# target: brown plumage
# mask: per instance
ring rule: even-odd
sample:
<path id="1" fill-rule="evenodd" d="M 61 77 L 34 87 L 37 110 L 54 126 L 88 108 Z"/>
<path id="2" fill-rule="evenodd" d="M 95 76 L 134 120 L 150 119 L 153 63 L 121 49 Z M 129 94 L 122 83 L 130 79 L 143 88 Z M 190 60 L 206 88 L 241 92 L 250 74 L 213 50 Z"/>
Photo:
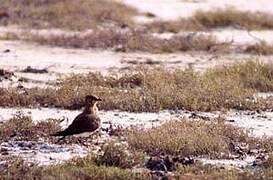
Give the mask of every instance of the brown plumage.
<path id="1" fill-rule="evenodd" d="M 73 120 L 72 124 L 68 126 L 69 127 L 64 130 L 51 135 L 54 136 L 63 136 L 63 137 L 71 135 L 83 133 L 87 132 L 91 132 L 89 133 L 96 131 L 100 126 L 100 120 L 97 114 L 98 113 L 98 109 L 96 105 L 98 101 L 101 101 L 101 99 L 97 97 L 92 95 L 88 95 L 85 99 L 85 107 L 84 111 L 80 114 Z"/>

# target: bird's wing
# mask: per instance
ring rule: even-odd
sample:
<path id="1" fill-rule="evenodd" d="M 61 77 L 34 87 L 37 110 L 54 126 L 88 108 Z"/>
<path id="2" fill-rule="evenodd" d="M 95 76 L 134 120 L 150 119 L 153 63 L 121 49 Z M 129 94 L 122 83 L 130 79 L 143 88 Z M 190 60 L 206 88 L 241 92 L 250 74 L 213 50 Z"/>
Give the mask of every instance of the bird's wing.
<path id="1" fill-rule="evenodd" d="M 82 114 L 82 113 L 78 115 L 68 127 L 65 131 L 68 131 L 72 133 L 79 133 L 81 132 L 83 128 L 82 129 L 83 124 L 86 119 L 86 118 L 85 114 Z"/>
<path id="2" fill-rule="evenodd" d="M 100 125 L 100 120 L 97 116 L 85 114 L 81 113 L 82 114 L 79 114 L 67 128 L 63 131 L 59 132 L 54 135 L 59 136 L 65 136 L 70 135 L 77 134 L 85 132 L 92 132 L 98 129 Z"/>

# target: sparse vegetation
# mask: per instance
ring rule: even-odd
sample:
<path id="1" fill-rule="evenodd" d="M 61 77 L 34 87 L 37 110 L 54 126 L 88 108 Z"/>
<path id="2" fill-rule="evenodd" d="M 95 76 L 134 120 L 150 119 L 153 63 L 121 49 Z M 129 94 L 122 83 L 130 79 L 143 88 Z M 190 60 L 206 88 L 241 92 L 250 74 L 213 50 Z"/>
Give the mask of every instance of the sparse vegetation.
<path id="1" fill-rule="evenodd" d="M 92 33 L 79 33 L 74 35 L 60 34 L 53 34 L 49 36 L 24 32 L 20 34 L 8 33 L 0 37 L 2 39 L 17 39 L 37 42 L 42 44 L 67 47 L 80 48 L 100 48 L 102 49 L 109 48 L 124 52 L 133 51 L 142 51 L 154 53 L 169 53 L 181 51 L 188 51 L 231 52 L 231 47 L 229 43 L 224 43 L 220 44 L 214 37 L 202 35 L 194 36 L 185 36 L 179 35 L 175 36 L 170 39 L 163 39 L 153 36 L 151 32 L 160 32 L 158 33 L 169 32 L 177 33 L 180 31 L 202 31 L 214 28 L 223 27 L 237 27 L 250 30 L 273 29 L 273 15 L 260 12 L 241 11 L 233 8 L 219 9 L 211 11 L 197 11 L 192 17 L 169 21 L 157 21 L 144 25 L 146 28 L 140 27 L 143 25 L 136 25 L 133 19 L 138 13 L 134 8 L 125 5 L 116 1 L 103 0 L 99 1 L 92 0 L 88 1 L 81 0 L 80 2 L 76 1 L 61 0 L 57 2 L 49 0 L 39 0 L 34 2 L 27 0 L 18 2 L 10 1 L 6 1 L 0 5 L 0 9 L 4 9 L 3 14 L 4 14 L 5 24 L 17 24 L 32 28 L 56 28 L 82 31 L 88 29 L 92 29 Z M 272 46 L 263 42 L 250 46 L 239 52 L 267 55 L 273 54 Z M 124 27 L 129 27 L 125 31 Z"/>
<path id="2" fill-rule="evenodd" d="M 92 0 L 88 1 L 74 1 L 61 0 L 57 2 L 49 0 L 46 1 L 40 0 L 34 2 L 27 0 L 17 2 L 13 1 L 6 1 L 1 4 L 0 8 L 6 10 L 2 12 L 6 24 L 17 24 L 33 28 L 57 28 L 75 30 L 81 30 L 90 29 L 101 27 L 110 27 L 114 26 L 119 27 L 124 27 L 128 26 L 133 28 L 137 27 L 132 18 L 138 14 L 137 10 L 115 1 L 104 0 L 102 1 L 96 1 Z M 197 11 L 191 18 L 181 18 L 180 20 L 166 21 L 158 21 L 147 24 L 148 29 L 157 32 L 172 32 L 176 33 L 182 30 L 204 30 L 217 27 L 228 27 L 226 26 L 240 27 L 253 30 L 256 29 L 273 29 L 273 24 L 272 15 L 267 13 L 243 11 L 233 8 L 228 8 L 224 9 L 218 9 L 211 11 Z M 150 12 L 147 16 L 153 16 Z"/>
<path id="3" fill-rule="evenodd" d="M 34 124 L 31 118 L 27 116 L 25 116 L 19 113 L 14 117 L 6 122 L 0 124 L 0 142 L 7 141 L 11 139 L 16 140 L 22 141 L 25 140 L 35 141 L 42 137 L 46 138 L 50 136 L 49 135 L 58 130 L 60 130 L 60 125 L 59 127 L 58 121 L 51 119 L 45 122 L 45 121 L 38 122 L 37 124 Z"/>
<path id="4" fill-rule="evenodd" d="M 246 88 L 254 89 L 260 92 L 268 92 L 273 91 L 273 68 L 272 64 L 265 64 L 261 62 L 257 61 L 249 61 L 249 62 L 238 64 L 228 68 L 225 68 L 221 74 L 220 70 L 218 76 L 234 76 L 234 79 L 239 78 L 239 80 L 244 86 Z"/>
<path id="5" fill-rule="evenodd" d="M 153 179 L 151 174 L 147 171 L 143 171 L 142 173 L 135 173 L 130 170 L 126 169 L 122 169 L 115 167 L 97 166 L 92 156 L 81 159 L 76 159 L 61 165 L 56 165 L 45 167 L 30 166 L 23 162 L 22 160 L 14 158 L 9 159 L 8 162 L 7 168 L 0 172 L 0 177 L 4 179 L 48 179 L 81 179 L 79 180 L 88 179 L 100 180 L 115 179 L 130 179 L 144 180 Z M 242 171 L 234 168 L 226 169 L 204 165 L 199 164 L 195 164 L 190 166 L 179 166 L 177 170 L 171 175 L 169 175 L 169 178 L 184 179 L 225 179 L 232 180 L 255 179 L 267 179 L 271 177 L 273 172 L 272 168 L 259 169 L 255 170 L 246 170 Z"/>
<path id="6" fill-rule="evenodd" d="M 199 11 L 194 15 L 194 19 L 199 22 L 203 26 L 208 28 L 223 27 L 231 26 L 235 27 L 237 26 L 248 29 L 272 29 L 273 27 L 273 22 L 272 15 L 270 14 L 259 12 L 253 12 L 243 11 L 243 12 L 233 8 L 229 8 L 225 9 L 217 9 L 213 11 Z"/>
<path id="7" fill-rule="evenodd" d="M 132 152 L 127 149 L 124 144 L 112 142 L 109 142 L 109 143 L 103 146 L 102 149 L 103 153 L 102 155 L 98 155 L 95 161 L 98 165 L 111 166 L 122 168 L 131 168 L 134 166 L 141 164 L 143 164 L 144 160 L 144 158 L 143 154 L 136 152 Z"/>
<path id="8" fill-rule="evenodd" d="M 78 179 L 82 180 L 86 179 L 103 180 L 119 179 L 121 180 L 126 179 L 130 180 L 131 179 L 141 180 L 148 179 L 150 177 L 148 173 L 135 173 L 128 169 L 122 169 L 115 167 L 97 166 L 92 155 L 82 159 L 78 159 L 70 161 L 61 165 L 54 165 L 47 167 L 43 167 L 33 166 L 31 167 L 19 159 L 9 160 L 9 166 L 5 170 L 0 172 L 1 179 L 61 179 Z"/>
<path id="9" fill-rule="evenodd" d="M 1 106 L 51 106 L 75 109 L 82 107 L 85 95 L 93 93 L 99 96 L 104 97 L 105 101 L 100 104 L 100 108 L 107 110 L 114 109 L 118 109 L 128 111 L 158 111 L 162 109 L 182 109 L 208 111 L 233 108 L 238 109 L 261 109 L 273 107 L 271 103 L 259 99 L 254 101 L 253 94 L 258 91 L 267 92 L 273 90 L 272 79 L 272 66 L 255 61 L 250 61 L 245 63 L 240 64 L 229 67 L 211 70 L 203 73 L 198 73 L 191 69 L 182 70 L 178 69 L 172 71 L 162 68 L 153 68 L 139 67 L 127 73 L 115 74 L 104 76 L 99 73 L 90 73 L 86 75 L 74 75 L 61 81 L 56 89 L 49 88 L 45 89 L 34 88 L 24 90 L 27 92 L 21 92 L 15 89 L 1 89 L 1 93 L 0 102 Z"/>
<path id="10" fill-rule="evenodd" d="M 192 166 L 180 166 L 175 173 L 174 177 L 181 179 L 198 179 L 202 180 L 211 179 L 215 179 L 234 180 L 255 179 L 267 179 L 272 176 L 273 171 L 272 168 L 260 169 L 255 170 L 251 169 L 251 170 L 246 169 L 243 171 L 233 168 L 225 168 L 215 167 L 208 165 L 204 165 L 196 164 Z"/>
<path id="11" fill-rule="evenodd" d="M 271 151 L 267 159 L 263 164 L 264 167 L 267 168 L 273 168 L 273 155 Z"/>
<path id="12" fill-rule="evenodd" d="M 82 30 L 102 27 L 105 26 L 115 26 L 119 27 L 126 26 L 132 26 L 134 23 L 132 17 L 137 14 L 137 11 L 134 9 L 116 1 L 102 0 L 98 1 L 94 0 L 87 0 L 89 1 L 81 0 L 60 0 L 56 1 L 50 0 L 39 0 L 35 1 L 27 0 L 21 1 L 6 1 L 1 3 L 0 8 L 5 10 L 8 15 L 6 22 L 8 24 L 17 24 L 28 27 L 35 28 L 58 28 L 74 30 Z"/>
<path id="13" fill-rule="evenodd" d="M 265 55 L 272 55 L 273 53 L 273 45 L 269 44 L 264 41 L 260 41 L 262 42 L 256 43 L 257 44 L 247 46 L 247 48 L 245 50 L 246 53 L 254 54 Z"/>
<path id="14" fill-rule="evenodd" d="M 228 27 L 241 28 L 250 30 L 273 29 L 273 15 L 265 13 L 259 12 L 254 12 L 242 11 L 232 8 L 228 8 L 226 9 L 218 9 L 211 11 L 197 11 L 192 17 L 188 18 L 182 18 L 178 20 L 170 21 L 157 21 L 147 25 L 147 28 L 152 31 L 161 33 L 166 32 L 170 32 L 177 33 L 184 30 L 193 31 L 198 31 L 207 30 L 213 28 L 224 27 Z"/>
<path id="15" fill-rule="evenodd" d="M 109 29 L 105 30 L 97 30 L 82 36 L 78 35 L 73 35 L 69 36 L 63 35 L 57 35 L 45 36 L 37 34 L 25 34 L 20 37 L 16 37 L 19 39 L 36 42 L 40 44 L 47 45 L 67 47 L 74 48 L 86 48 L 109 49 L 114 49 L 115 51 L 128 52 L 140 51 L 154 53 L 169 53 L 181 51 L 223 51 L 222 49 L 228 49 L 228 47 L 221 46 L 220 48 L 216 48 L 219 44 L 216 40 L 214 36 L 206 35 L 196 35 L 192 36 L 188 35 L 180 36 L 175 36 L 170 39 L 163 39 L 152 35 L 144 31 L 138 30 L 134 30 L 122 31 L 116 30 Z"/>
<path id="16" fill-rule="evenodd" d="M 134 52 L 165 53 L 170 53 L 192 51 L 202 51 L 210 53 L 220 53 L 224 54 L 233 52 L 238 53 L 247 53 L 261 55 L 273 55 L 273 46 L 264 41 L 245 47 L 241 45 L 236 45 L 233 47 L 232 41 L 226 42 L 219 42 L 215 36 L 211 35 L 190 33 L 185 35 L 174 35 L 169 38 L 165 39 L 142 30 L 131 30 L 123 31 L 111 29 L 105 29 L 103 30 L 95 30 L 89 33 L 81 34 L 76 32 L 74 35 L 60 34 L 43 35 L 43 34 L 29 32 L 19 33 L 7 33 L 0 36 L 0 39 L 7 40 L 21 40 L 39 43 L 39 44 L 72 48 L 76 48 L 87 49 L 91 48 L 96 49 L 108 49 L 120 52 Z"/>
<path id="17" fill-rule="evenodd" d="M 152 32 L 161 33 L 169 32 L 172 33 L 178 33 L 181 31 L 196 31 L 205 30 L 205 27 L 201 26 L 203 25 L 192 17 L 188 17 L 190 18 L 181 18 L 178 20 L 170 20 L 168 21 L 158 20 L 145 25 L 148 30 Z"/>
<path id="18" fill-rule="evenodd" d="M 88 137 L 68 137 L 61 141 L 49 135 L 61 130 L 60 124 L 61 120 L 53 119 L 36 122 L 19 112 L 11 119 L 0 123 L 0 179 L 123 179 L 224 179 L 271 179 L 273 175 L 273 138 L 255 138 L 245 130 L 232 125 L 233 119 L 226 120 L 221 117 L 213 118 L 200 115 L 192 111 L 223 111 L 231 109 L 244 110 L 257 110 L 252 117 L 270 119 L 259 110 L 273 108 L 273 98 L 258 98 L 257 92 L 273 92 L 273 66 L 255 60 L 217 69 L 210 69 L 204 72 L 198 72 L 191 68 L 183 69 L 168 69 L 164 67 L 164 61 L 160 59 L 138 57 L 134 59 L 123 60 L 135 65 L 123 71 L 107 74 L 95 73 L 72 75 L 54 82 L 57 87 L 51 86 L 45 89 L 39 88 L 25 88 L 20 83 L 35 82 L 25 77 L 20 77 L 22 73 L 43 73 L 50 76 L 51 68 L 38 68 L 29 66 L 17 74 L 0 68 L 0 80 L 13 82 L 18 77 L 18 87 L 0 88 L 0 107 L 53 107 L 69 109 L 80 109 L 84 104 L 85 95 L 93 94 L 102 97 L 104 101 L 99 103 L 99 109 L 110 110 L 116 109 L 134 112 L 151 112 L 169 109 L 169 113 L 182 109 L 191 111 L 191 119 L 184 118 L 169 121 L 159 126 L 148 129 L 115 127 L 109 122 L 110 128 L 101 127 L 107 134 L 99 132 Z M 0 40 L 20 40 L 38 43 L 38 44 L 73 48 L 113 50 L 117 52 L 173 53 L 202 51 L 207 53 L 246 53 L 262 55 L 273 55 L 273 45 L 261 40 L 255 44 L 246 46 L 233 44 L 233 41 L 220 43 L 215 36 L 198 33 L 216 28 L 230 27 L 247 30 L 258 30 L 273 29 L 273 15 L 260 12 L 242 11 L 233 8 L 217 9 L 210 11 L 197 11 L 192 17 L 169 21 L 161 20 L 145 24 L 135 22 L 136 15 L 145 15 L 150 18 L 157 17 L 150 12 L 140 13 L 135 9 L 126 5 L 122 2 L 109 0 L 10 0 L 1 2 L 0 7 L 0 26 L 15 25 L 15 32 L 2 33 Z M 56 144 L 63 147 L 75 143 L 87 147 L 78 154 L 85 155 L 86 149 L 93 151 L 83 158 L 76 158 L 61 164 L 42 166 L 17 158 L 19 157 L 27 158 L 32 152 L 47 153 L 58 153 L 66 148 L 55 149 Z M 206 158 L 245 159 L 247 155 L 256 156 L 252 166 L 258 168 L 248 169 L 227 168 L 201 164 L 199 157 Z M 8 56 L 17 48 L 3 47 L 2 53 Z M 189 31 L 182 34 L 173 35 L 169 38 L 159 34 L 165 32 L 178 33 L 182 31 Z M 50 162 L 57 161 L 50 154 Z M 55 144 L 53 149 L 49 144 Z M 48 142 L 43 145 L 42 140 Z"/>
<path id="19" fill-rule="evenodd" d="M 152 155 L 162 154 L 179 155 L 184 157 L 187 156 L 193 156 L 208 155 L 212 157 L 215 156 L 219 156 L 223 153 L 227 154 L 231 151 L 229 147 L 231 143 L 236 142 L 248 142 L 248 135 L 240 129 L 235 127 L 231 125 L 226 124 L 220 120 L 212 121 L 214 122 L 194 121 L 189 121 L 186 119 L 182 119 L 178 121 L 173 120 L 158 127 L 146 130 L 141 131 L 139 130 L 130 132 L 128 136 L 128 141 L 129 145 L 136 149 L 144 151 Z"/>

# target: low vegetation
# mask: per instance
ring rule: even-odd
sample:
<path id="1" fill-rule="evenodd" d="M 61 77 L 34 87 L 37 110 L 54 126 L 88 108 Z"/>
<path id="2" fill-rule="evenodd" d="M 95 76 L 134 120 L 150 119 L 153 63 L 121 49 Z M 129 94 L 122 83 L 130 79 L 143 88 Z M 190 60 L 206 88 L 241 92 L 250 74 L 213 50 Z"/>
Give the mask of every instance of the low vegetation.
<path id="1" fill-rule="evenodd" d="M 29 116 L 25 116 L 19 113 L 20 114 L 17 114 L 11 119 L 4 123 L 0 124 L 0 143 L 4 141 L 7 141 L 13 139 L 13 140 L 22 141 L 26 140 L 31 141 L 37 141 L 38 139 L 42 137 L 44 138 L 48 138 L 50 134 L 51 134 L 61 129 L 57 120 L 50 119 L 47 121 L 42 121 L 35 124 Z"/>
<path id="2" fill-rule="evenodd" d="M 136 151 L 129 151 L 127 147 L 123 144 L 119 142 L 109 142 L 102 147 L 102 154 L 97 156 L 95 159 L 96 164 L 99 165 L 109 166 L 123 168 L 123 169 L 127 168 L 131 168 L 135 166 L 144 164 L 144 156 L 143 154 Z"/>
<path id="3" fill-rule="evenodd" d="M 233 76 L 234 79 L 238 78 L 238 79 L 243 85 L 246 88 L 254 89 L 260 92 L 268 92 L 273 91 L 273 65 L 271 64 L 264 64 L 263 62 L 255 61 L 249 61 L 249 62 L 238 64 L 231 67 L 227 68 L 221 72 L 222 71 L 218 71 L 218 76 Z"/>
<path id="4" fill-rule="evenodd" d="M 74 35 L 60 34 L 54 34 L 47 36 L 37 33 L 38 34 L 25 32 L 20 34 L 8 33 L 0 37 L 0 39 L 17 39 L 37 42 L 43 44 L 57 46 L 79 48 L 97 48 L 104 49 L 108 48 L 123 52 L 134 51 L 141 51 L 153 53 L 169 53 L 183 51 L 191 51 L 226 52 L 233 52 L 231 43 L 218 43 L 215 37 L 202 35 L 194 36 L 189 35 L 187 36 L 178 35 L 168 39 L 163 39 L 155 36 L 150 32 L 156 32 L 160 33 L 167 32 L 177 33 L 181 31 L 202 31 L 222 27 L 233 27 L 243 29 L 252 30 L 273 29 L 273 15 L 260 12 L 241 11 L 233 8 L 219 9 L 211 11 L 197 11 L 192 17 L 169 21 L 157 21 L 143 25 L 134 23 L 134 17 L 139 14 L 136 9 L 129 7 L 122 3 L 115 1 L 105 0 L 99 1 L 91 0 L 87 1 L 81 0 L 79 2 L 75 0 L 71 1 L 65 0 L 56 1 L 48 0 L 39 0 L 35 2 L 28 0 L 22 1 L 5 1 L 0 6 L 0 24 L 15 24 L 31 28 L 56 28 L 80 31 Z M 273 54 L 272 45 L 263 42 L 251 45 L 244 50 L 240 50 L 240 52 L 267 55 Z M 79 33 L 88 30 L 92 29 L 92 33 Z"/>
<path id="5" fill-rule="evenodd" d="M 61 179 L 77 179 L 81 180 L 90 179 L 98 180 L 123 179 L 127 180 L 133 179 L 140 180 L 149 179 L 149 173 L 135 173 L 128 169 L 123 169 L 115 167 L 98 166 L 94 161 L 94 159 L 91 155 L 87 157 L 82 159 L 76 159 L 68 162 L 61 165 L 54 165 L 46 167 L 30 166 L 25 163 L 19 159 L 15 159 L 9 160 L 7 169 L 1 171 L 0 174 L 1 179 Z"/>
<path id="6" fill-rule="evenodd" d="M 61 165 L 56 165 L 45 167 L 30 166 L 23 162 L 22 160 L 14 158 L 8 160 L 7 168 L 0 172 L 0 177 L 4 179 L 62 179 L 77 179 L 82 180 L 86 179 L 103 180 L 113 179 L 138 180 L 144 180 L 155 179 L 148 171 L 144 171 L 141 173 L 135 173 L 130 170 L 113 167 L 99 166 L 94 162 L 93 157 L 90 156 L 82 159 L 76 159 Z M 259 169 L 255 170 L 246 170 L 242 171 L 234 168 L 226 169 L 221 168 L 217 167 L 213 167 L 208 165 L 194 164 L 196 165 L 184 166 L 179 166 L 176 171 L 172 174 L 165 176 L 165 178 L 186 179 L 223 179 L 232 180 L 255 179 L 267 179 L 273 176 L 273 172 L 272 168 Z"/>
<path id="7" fill-rule="evenodd" d="M 7 33 L 0 36 L 0 39 L 5 40 L 21 40 L 38 43 L 37 44 L 63 47 L 87 49 L 93 48 L 94 49 L 113 50 L 119 52 L 137 52 L 160 53 L 166 53 L 185 52 L 189 51 L 194 52 L 205 52 L 218 54 L 237 53 L 248 53 L 258 55 L 273 55 L 273 46 L 264 41 L 251 45 L 244 46 L 240 45 L 232 45 L 233 41 L 223 42 L 218 41 L 216 37 L 212 35 L 199 33 L 190 33 L 182 35 L 174 35 L 169 38 L 163 38 L 157 35 L 149 33 L 144 30 L 126 30 L 126 31 L 111 29 L 100 29 L 87 33 L 63 34 L 54 34 L 54 33 L 47 35 L 32 32 L 16 33 Z"/>
<path id="8" fill-rule="evenodd" d="M 228 125 L 219 119 L 212 122 L 196 121 L 190 121 L 186 119 L 182 119 L 178 121 L 171 121 L 162 125 L 158 127 L 142 131 L 138 130 L 130 132 L 128 136 L 128 144 L 135 149 L 144 151 L 152 155 L 164 154 L 171 155 L 179 155 L 183 157 L 192 156 L 209 155 L 207 156 L 213 157 L 231 153 L 230 143 L 247 142 L 249 137 L 244 131 L 231 125 Z"/>
<path id="9" fill-rule="evenodd" d="M 83 35 L 61 35 L 59 34 L 47 36 L 36 34 L 25 34 L 21 36 L 15 35 L 11 36 L 10 34 L 7 38 L 14 37 L 14 39 L 19 39 L 29 41 L 36 42 L 43 45 L 48 45 L 65 47 L 76 48 L 80 48 L 111 49 L 116 51 L 127 52 L 133 52 L 138 51 L 154 53 L 169 53 L 182 51 L 222 51 L 228 48 L 220 44 L 219 44 L 214 36 L 206 35 L 184 35 L 174 36 L 169 39 L 163 39 L 152 35 L 144 31 L 140 30 L 132 30 L 124 31 L 109 29 L 103 30 L 96 30 L 90 33 Z"/>
<path id="10" fill-rule="evenodd" d="M 236 9 L 232 8 L 228 8 L 226 9 L 217 9 L 213 11 L 199 11 L 194 15 L 194 19 L 204 26 L 208 28 L 223 27 L 233 26 L 234 27 L 238 26 L 242 28 L 249 29 L 272 29 L 273 27 L 273 22 L 272 15 L 270 14 L 259 12 L 240 11 Z"/>
<path id="11" fill-rule="evenodd" d="M 29 0 L 22 1 L 5 1 L 0 6 L 1 14 L 2 24 L 17 24 L 32 28 L 57 28 L 75 30 L 81 30 L 92 29 L 100 27 L 127 27 L 134 28 L 140 26 L 135 24 L 133 17 L 139 14 L 137 10 L 122 3 L 115 1 L 106 0 L 98 1 L 93 0 L 85 1 L 74 1 L 62 0 L 58 1 L 46 0 L 38 0 L 34 2 Z M 270 14 L 259 12 L 241 11 L 234 8 L 227 8 L 223 9 L 218 9 L 211 11 L 197 11 L 191 18 L 182 18 L 178 20 L 170 21 L 157 21 L 146 25 L 149 31 L 160 32 L 174 32 L 176 33 L 182 30 L 204 30 L 219 27 L 224 27 L 231 26 L 254 30 L 267 29 L 273 29 L 273 24 L 272 15 Z M 146 13 L 147 17 L 152 14 Z"/>
<path id="12" fill-rule="evenodd" d="M 0 89 L 0 106 L 35 106 L 60 107 L 70 109 L 78 109 L 82 107 L 84 103 L 84 97 L 88 94 L 96 94 L 105 100 L 100 104 L 100 108 L 107 110 L 118 109 L 128 111 L 158 111 L 164 109 L 181 109 L 207 111 L 226 109 L 247 109 L 251 110 L 260 109 L 264 109 L 272 107 L 272 103 L 266 100 L 253 98 L 253 94 L 258 91 L 265 92 L 273 91 L 273 69 L 271 65 L 261 63 L 257 61 L 250 61 L 240 64 L 218 69 L 212 69 L 202 73 L 189 69 L 182 70 L 178 69 L 171 71 L 161 67 L 150 68 L 148 67 L 141 67 L 119 74 L 113 74 L 104 76 L 99 73 L 90 73 L 86 75 L 74 75 L 65 79 L 60 81 L 56 89 L 50 88 L 44 89 L 38 88 L 26 89 L 22 92 L 16 89 Z"/>
<path id="13" fill-rule="evenodd" d="M 243 29 L 253 30 L 272 29 L 273 27 L 273 16 L 270 14 L 260 12 L 256 12 L 242 11 L 232 8 L 227 8 L 225 9 L 218 9 L 211 11 L 197 11 L 192 17 L 188 18 L 182 18 L 178 20 L 168 21 L 156 21 L 150 24 L 147 24 L 147 28 L 152 31 L 161 33 L 166 32 L 170 32 L 177 33 L 184 30 L 191 31 L 199 31 L 208 30 L 213 28 L 226 27 L 242 28 Z"/>
<path id="14" fill-rule="evenodd" d="M 115 26 L 119 27 L 126 26 L 132 26 L 134 23 L 132 17 L 137 14 L 137 11 L 134 9 L 116 1 L 104 0 L 97 1 L 95 0 L 87 0 L 89 1 L 81 0 L 60 0 L 56 1 L 52 0 L 38 0 L 34 1 L 30 0 L 16 1 L 10 1 L 1 2 L 0 9 L 7 14 L 4 23 L 7 24 L 16 24 L 32 28 L 57 28 L 73 30 L 82 30 L 102 27 L 106 26 Z"/>
<path id="15" fill-rule="evenodd" d="M 220 117 L 206 121 L 182 119 L 178 120 L 173 120 L 155 128 L 147 129 L 120 129 L 116 132 L 107 132 L 111 135 L 125 136 L 125 142 L 108 142 L 95 154 L 91 153 L 86 157 L 71 160 L 59 165 L 43 166 L 25 162 L 21 159 L 10 157 L 5 148 L 0 159 L 0 179 L 141 179 L 158 179 L 160 175 L 150 171 L 145 158 L 156 158 L 169 157 L 175 167 L 170 173 L 163 172 L 162 179 L 268 179 L 273 177 L 273 157 L 271 153 L 273 149 L 272 139 L 260 139 L 249 136 L 248 132 L 226 123 Z M 210 69 L 204 72 L 197 72 L 190 68 L 170 70 L 160 66 L 160 61 L 147 61 L 142 64 L 156 65 L 156 67 L 146 66 L 138 66 L 123 72 L 109 74 L 105 76 L 100 73 L 91 73 L 83 75 L 73 75 L 57 82 L 56 88 L 51 87 L 46 89 L 36 88 L 0 88 L 0 106 L 39 107 L 56 107 L 70 109 L 80 109 L 84 104 L 84 96 L 94 93 L 105 100 L 99 104 L 99 109 L 110 110 L 117 109 L 126 111 L 143 112 L 159 111 L 166 109 L 183 109 L 195 111 L 209 111 L 231 109 L 245 109 L 252 110 L 273 108 L 272 99 L 260 99 L 253 96 L 257 92 L 273 92 L 273 66 L 256 61 L 251 61 L 217 69 Z M 215 37 L 193 33 L 186 35 L 175 35 L 168 39 L 163 39 L 152 32 L 162 33 L 167 32 L 177 33 L 181 31 L 206 31 L 214 28 L 229 27 L 251 30 L 273 29 L 273 15 L 257 12 L 243 12 L 233 8 L 219 9 L 212 11 L 198 11 L 192 17 L 171 21 L 158 21 L 148 24 L 141 25 L 134 22 L 134 17 L 139 14 L 136 9 L 127 6 L 117 1 L 103 0 L 98 1 L 94 0 L 19 0 L 3 1 L 0 6 L 0 25 L 16 25 L 29 28 L 56 28 L 75 31 L 75 35 L 63 34 L 54 34 L 47 36 L 22 32 L 22 36 L 15 33 L 8 33 L 0 38 L 6 40 L 22 40 L 31 41 L 41 44 L 74 48 L 87 48 L 110 49 L 119 52 L 134 52 L 139 51 L 151 53 L 169 53 L 189 51 L 224 52 L 232 52 L 231 43 L 219 43 Z M 18 113 L 8 121 L 0 123 L 0 143 L 10 141 L 37 141 L 41 139 L 53 143 L 57 143 L 57 138 L 51 138 L 49 135 L 61 129 L 59 120 L 51 119 L 39 122 L 33 122 L 31 117 Z M 180 162 L 174 162 L 175 158 L 193 157 L 224 158 L 234 155 L 242 157 L 246 154 L 255 153 L 252 149 L 271 154 L 255 169 L 238 170 L 234 168 L 226 169 L 200 164 L 193 159 L 192 163 L 186 165 Z M 273 46 L 262 41 L 237 52 L 265 55 L 273 54 Z M 89 137 L 78 142 L 77 138 L 71 137 L 68 143 L 80 143 L 88 145 L 93 139 Z M 241 150 L 240 144 L 246 144 L 248 148 Z M 155 17 L 150 12 L 146 16 Z"/>
<path id="16" fill-rule="evenodd" d="M 273 176 L 273 170 L 272 168 L 260 169 L 254 169 L 256 170 L 250 169 L 246 169 L 243 171 L 233 168 L 222 168 L 208 165 L 204 165 L 196 164 L 197 165 L 189 166 L 180 166 L 175 173 L 174 177 L 176 178 L 183 179 L 198 179 L 202 180 L 213 179 L 234 180 L 255 179 L 263 179 L 265 180 Z"/>
<path id="17" fill-rule="evenodd" d="M 227 125 L 219 119 L 215 121 L 206 122 L 202 121 L 189 121 L 184 118 L 179 121 L 172 121 L 155 128 L 143 131 L 141 130 L 134 130 L 128 131 L 128 145 L 114 142 L 110 142 L 102 147 L 102 151 L 98 154 L 90 153 L 87 157 L 74 159 L 59 165 L 43 166 L 38 166 L 31 163 L 27 163 L 20 159 L 13 157 L 2 156 L 1 161 L 6 162 L 1 164 L 1 168 L 0 177 L 4 179 L 84 179 L 154 179 L 159 177 L 159 176 L 145 168 L 144 157 L 144 153 L 136 153 L 136 150 L 144 151 L 151 156 L 163 155 L 165 154 L 173 156 L 178 155 L 182 157 L 193 155 L 196 156 L 203 155 L 207 155 L 211 157 L 223 156 L 223 153 L 236 153 L 230 148 L 230 144 L 239 142 L 250 143 L 252 142 L 248 135 L 240 129 L 236 128 L 231 125 Z M 252 178 L 266 179 L 272 176 L 272 157 L 270 156 L 259 168 L 250 170 L 246 169 L 242 171 L 235 168 L 231 168 L 227 169 L 208 165 L 203 165 L 198 162 L 188 165 L 183 165 L 178 163 L 172 173 L 162 174 L 162 177 L 168 178 L 189 179 L 241 179 Z M 141 167 L 140 171 L 132 171 L 134 167 Z"/>
<path id="18" fill-rule="evenodd" d="M 258 43 L 255 43 L 257 44 L 247 46 L 247 47 L 244 52 L 247 53 L 253 54 L 264 55 L 272 55 L 273 53 L 273 45 L 266 43 L 268 42 L 262 41 Z"/>

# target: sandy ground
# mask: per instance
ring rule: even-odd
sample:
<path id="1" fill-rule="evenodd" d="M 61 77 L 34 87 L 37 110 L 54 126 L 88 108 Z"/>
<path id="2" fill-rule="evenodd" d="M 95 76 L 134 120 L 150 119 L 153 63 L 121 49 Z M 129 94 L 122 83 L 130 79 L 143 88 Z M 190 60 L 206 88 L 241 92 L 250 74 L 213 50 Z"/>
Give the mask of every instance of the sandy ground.
<path id="1" fill-rule="evenodd" d="M 76 144 L 63 146 L 64 145 L 59 145 L 46 143 L 42 140 L 38 142 L 24 141 L 14 141 L 10 140 L 12 141 L 5 142 L 0 145 L 2 153 L 4 151 L 5 151 L 9 153 L 9 155 L 22 157 L 22 158 L 28 162 L 35 163 L 39 165 L 49 165 L 61 163 L 75 157 L 83 157 L 87 155 L 89 151 L 85 148 Z"/>

